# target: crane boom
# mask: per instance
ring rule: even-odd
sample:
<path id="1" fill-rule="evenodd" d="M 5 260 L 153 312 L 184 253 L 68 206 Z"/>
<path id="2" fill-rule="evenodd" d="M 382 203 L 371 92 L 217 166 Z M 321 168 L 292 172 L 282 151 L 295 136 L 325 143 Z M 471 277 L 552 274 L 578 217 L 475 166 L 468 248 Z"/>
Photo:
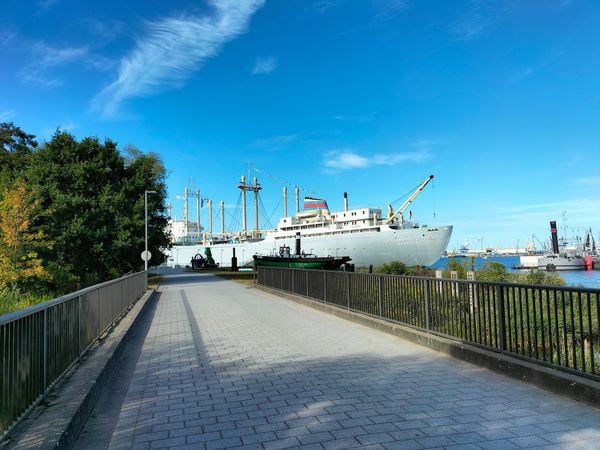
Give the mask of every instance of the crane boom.
<path id="1" fill-rule="evenodd" d="M 403 213 L 408 206 L 417 198 L 426 186 L 435 176 L 431 175 L 426 179 L 420 185 L 411 195 L 396 211 L 396 212 L 389 216 L 384 223 L 389 224 L 397 217 L 399 218 L 401 223 L 403 223 Z"/>

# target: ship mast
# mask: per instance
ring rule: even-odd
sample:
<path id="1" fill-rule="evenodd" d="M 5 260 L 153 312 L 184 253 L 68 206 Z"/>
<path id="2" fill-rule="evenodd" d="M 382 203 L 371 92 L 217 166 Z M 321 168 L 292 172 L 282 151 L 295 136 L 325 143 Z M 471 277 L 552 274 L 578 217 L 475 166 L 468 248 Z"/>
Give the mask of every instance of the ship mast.
<path id="1" fill-rule="evenodd" d="M 245 176 L 241 176 L 241 182 L 238 186 L 242 191 L 242 196 L 243 232 L 242 230 L 243 237 L 247 237 L 247 225 L 246 202 L 246 191 L 254 192 L 254 213 L 255 215 L 254 228 L 251 234 L 252 238 L 259 238 L 261 233 L 260 234 L 259 221 L 259 192 L 262 188 L 258 182 L 258 178 L 254 177 L 254 184 L 252 185 L 246 184 L 246 180 Z"/>
<path id="2" fill-rule="evenodd" d="M 258 182 L 257 176 L 254 179 L 254 184 L 251 188 L 254 193 L 254 201 L 255 223 L 253 237 L 258 238 L 260 237 L 259 218 L 259 191 L 262 189 Z"/>
<path id="3" fill-rule="evenodd" d="M 246 183 L 246 179 L 244 175 L 243 174 L 241 178 L 241 182 L 238 186 L 238 188 L 240 188 L 242 192 L 242 220 L 243 218 L 242 225 L 242 237 L 246 237 L 247 231 L 247 227 L 246 204 L 246 190 L 247 188 Z"/>
<path id="4" fill-rule="evenodd" d="M 435 176 L 431 175 L 425 180 L 421 184 L 402 205 L 397 209 L 395 213 L 391 215 L 384 223 L 387 224 L 391 223 L 395 218 L 399 218 L 400 224 L 403 224 L 404 220 L 403 217 L 403 213 L 408 206 L 417 198 L 426 186 Z"/>
<path id="5" fill-rule="evenodd" d="M 184 190 L 184 226 L 185 236 L 189 236 L 188 221 L 188 189 L 187 186 Z"/>
<path id="6" fill-rule="evenodd" d="M 221 237 L 223 238 L 225 234 L 225 229 L 224 210 L 224 202 L 222 199 L 220 202 L 221 221 Z"/>

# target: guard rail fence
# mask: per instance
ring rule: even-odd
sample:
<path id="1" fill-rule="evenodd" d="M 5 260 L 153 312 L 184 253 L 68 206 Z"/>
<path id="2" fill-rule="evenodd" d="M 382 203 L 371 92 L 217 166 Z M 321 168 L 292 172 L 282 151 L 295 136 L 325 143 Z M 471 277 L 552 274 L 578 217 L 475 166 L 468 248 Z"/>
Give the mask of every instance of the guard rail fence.
<path id="1" fill-rule="evenodd" d="M 147 290 L 147 272 L 139 272 L 81 290 L 13 313 L 0 316 L 0 438 L 4 437 L 24 415 L 45 398 L 48 392 L 101 335 L 107 331 Z"/>
<path id="2" fill-rule="evenodd" d="M 420 277 L 284 268 L 258 267 L 257 284 L 303 296 L 325 303 L 401 324 L 424 331 L 537 363 L 600 381 L 600 289 L 456 280 Z"/>

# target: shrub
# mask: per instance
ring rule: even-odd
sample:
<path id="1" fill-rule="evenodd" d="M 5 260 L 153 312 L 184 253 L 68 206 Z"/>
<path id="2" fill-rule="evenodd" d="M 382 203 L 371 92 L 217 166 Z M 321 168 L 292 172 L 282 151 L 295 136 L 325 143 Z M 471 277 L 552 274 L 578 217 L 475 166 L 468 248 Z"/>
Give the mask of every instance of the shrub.
<path id="1" fill-rule="evenodd" d="M 408 273 L 408 269 L 407 265 L 401 262 L 397 261 L 392 262 L 388 263 L 376 268 L 375 272 L 380 273 L 394 275 L 405 275 Z"/>

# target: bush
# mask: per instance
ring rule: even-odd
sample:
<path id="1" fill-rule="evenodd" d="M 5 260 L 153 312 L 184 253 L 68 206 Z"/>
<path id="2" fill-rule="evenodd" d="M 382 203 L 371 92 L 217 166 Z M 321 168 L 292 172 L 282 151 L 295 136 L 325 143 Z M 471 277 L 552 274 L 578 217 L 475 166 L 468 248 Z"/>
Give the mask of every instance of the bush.
<path id="1" fill-rule="evenodd" d="M 407 274 L 411 276 L 428 277 L 434 277 L 435 275 L 435 269 L 423 266 L 413 266 L 408 268 L 408 270 Z"/>
<path id="2" fill-rule="evenodd" d="M 495 262 L 490 262 L 486 262 L 481 270 L 477 271 L 476 279 L 480 281 L 497 282 L 506 282 L 510 281 L 510 275 L 507 270 L 503 263 Z"/>
<path id="3" fill-rule="evenodd" d="M 471 269 L 468 266 L 469 263 L 466 260 L 462 265 L 456 258 L 451 258 L 447 263 L 447 268 L 443 272 L 443 278 L 451 278 L 451 272 L 456 271 L 458 274 L 458 279 L 467 279 L 467 271 Z"/>
<path id="4" fill-rule="evenodd" d="M 564 280 L 559 275 L 555 274 L 547 273 L 542 271 L 536 270 L 532 270 L 525 274 L 519 274 L 515 281 L 524 283 L 529 284 L 541 285 L 545 285 L 562 286 L 566 284 Z"/>
<path id="5" fill-rule="evenodd" d="M 398 261 L 394 261 L 387 264 L 385 264 L 375 269 L 375 273 L 380 273 L 394 275 L 405 275 L 408 273 L 408 269 L 407 265 Z"/>

